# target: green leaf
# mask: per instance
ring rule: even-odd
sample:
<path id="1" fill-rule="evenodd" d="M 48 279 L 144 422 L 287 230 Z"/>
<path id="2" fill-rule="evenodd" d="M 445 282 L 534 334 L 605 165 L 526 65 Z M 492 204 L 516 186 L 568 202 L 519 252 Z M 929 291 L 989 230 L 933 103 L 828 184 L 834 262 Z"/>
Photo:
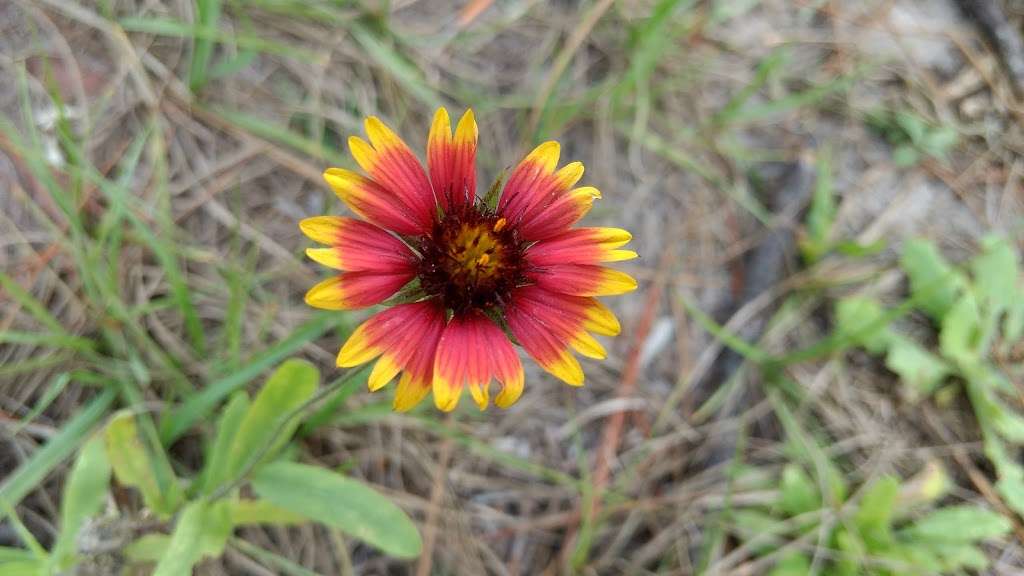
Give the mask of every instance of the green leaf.
<path id="1" fill-rule="evenodd" d="M 0 569 L 2 569 L 3 576 L 45 576 L 47 568 L 44 560 L 25 560 L 23 561 L 16 561 L 0 564 Z"/>
<path id="2" fill-rule="evenodd" d="M 35 559 L 34 554 L 30 551 L 25 549 L 19 548 L 0 547 L 0 565 L 4 565 L 8 563 L 26 561 L 31 561 Z"/>
<path id="3" fill-rule="evenodd" d="M 909 387 L 908 393 L 912 401 L 931 395 L 943 381 L 953 370 L 940 358 L 926 350 L 914 341 L 898 335 L 893 336 L 886 359 L 886 367 L 900 376 L 901 381 Z"/>
<path id="4" fill-rule="evenodd" d="M 901 265 L 908 276 L 912 296 L 919 307 L 927 313 L 935 322 L 940 322 L 956 301 L 958 295 L 965 285 L 964 279 L 941 255 L 931 242 L 920 238 L 906 242 L 901 257 Z"/>
<path id="5" fill-rule="evenodd" d="M 997 538 L 1009 532 L 1012 526 L 1010 521 L 1002 515 L 984 508 L 964 505 L 943 508 L 933 512 L 902 530 L 901 534 L 907 539 L 940 543 L 972 543 L 976 541 Z"/>
<path id="6" fill-rule="evenodd" d="M 39 486 L 43 479 L 57 466 L 68 458 L 85 438 L 92 427 L 98 423 L 114 400 L 116 393 L 109 388 L 93 400 L 73 418 L 62 427 L 61 431 L 41 449 L 37 451 L 23 464 L 10 474 L 0 486 L 0 502 L 13 509 L 26 495 Z M 5 509 L 0 508 L 0 520 L 6 515 Z"/>
<path id="7" fill-rule="evenodd" d="M 922 142 L 929 127 L 926 120 L 914 114 L 904 111 L 898 111 L 894 114 L 892 119 L 897 127 L 901 129 L 909 140 L 911 142 L 915 144 Z"/>
<path id="8" fill-rule="evenodd" d="M 909 144 L 902 144 L 897 146 L 893 150 L 893 160 L 894 164 L 900 167 L 910 167 L 916 165 L 920 158 L 918 150 L 913 146 Z"/>
<path id="9" fill-rule="evenodd" d="M 974 363 L 981 357 L 982 352 L 979 348 L 981 344 L 981 332 L 982 322 L 977 302 L 973 294 L 969 292 L 965 292 L 945 315 L 941 323 L 940 342 L 940 348 L 945 356 L 957 362 L 962 369 L 967 365 Z"/>
<path id="10" fill-rule="evenodd" d="M 156 566 L 153 576 L 191 576 L 193 566 L 200 561 L 202 554 L 201 544 L 204 524 L 207 520 L 206 516 L 207 506 L 205 501 L 195 501 L 185 506 L 179 517 L 172 534 L 165 553 Z"/>
<path id="11" fill-rule="evenodd" d="M 198 546 L 201 558 L 217 558 L 222 554 L 229 538 L 234 530 L 234 526 L 232 522 L 232 511 L 230 501 L 220 500 L 209 504 L 205 506 Z"/>
<path id="12" fill-rule="evenodd" d="M 885 476 L 872 484 L 866 491 L 854 516 L 854 522 L 869 551 L 881 550 L 892 542 L 892 517 L 899 494 L 900 484 L 897 478 L 890 476 Z"/>
<path id="13" fill-rule="evenodd" d="M 800 552 L 790 552 L 779 560 L 768 576 L 806 576 L 811 573 L 811 563 L 807 556 Z"/>
<path id="14" fill-rule="evenodd" d="M 404 512 L 385 497 L 363 483 L 320 468 L 294 463 L 278 461 L 260 468 L 252 479 L 253 489 L 259 496 L 276 505 L 338 529 L 364 541 L 390 555 L 402 558 L 413 558 L 421 553 L 422 541 L 416 526 Z"/>
<path id="15" fill-rule="evenodd" d="M 834 199 L 831 149 L 826 147 L 821 149 L 817 164 L 817 177 L 816 184 L 806 219 L 806 238 L 802 245 L 805 259 L 812 263 L 818 260 L 830 250 L 830 238 L 836 214 L 836 204 Z"/>
<path id="16" fill-rule="evenodd" d="M 196 29 L 201 30 L 201 34 L 197 34 L 194 40 L 192 50 L 192 57 L 189 75 L 189 87 L 194 92 L 201 90 L 207 81 L 210 62 L 214 46 L 213 38 L 218 32 L 218 22 L 221 11 L 221 5 L 220 0 L 197 0 Z"/>
<path id="17" fill-rule="evenodd" d="M 864 244 L 851 240 L 843 240 L 836 243 L 834 247 L 836 251 L 843 255 L 855 258 L 860 258 L 877 254 L 885 250 L 887 244 L 884 239 L 879 239 L 869 244 Z"/>
<path id="18" fill-rule="evenodd" d="M 835 531 L 833 538 L 837 552 L 832 571 L 832 576 L 858 576 L 860 572 L 859 567 L 864 564 L 866 553 L 862 542 L 845 528 L 840 528 Z"/>
<path id="19" fill-rule="evenodd" d="M 228 457 L 227 478 L 232 479 L 251 464 L 250 460 L 262 452 L 264 462 L 273 456 L 274 449 L 266 449 L 270 446 L 281 446 L 290 438 L 299 422 L 294 418 L 289 422 L 293 412 L 304 404 L 315 394 L 319 381 L 319 373 L 315 366 L 303 360 L 289 359 L 282 364 L 268 379 L 242 420 L 234 437 Z"/>
<path id="20" fill-rule="evenodd" d="M 987 237 L 982 242 L 983 252 L 972 261 L 971 268 L 974 284 L 974 291 L 984 312 L 986 331 L 986 336 L 991 337 L 998 329 L 998 321 L 1015 306 L 1019 305 L 1024 294 L 1018 284 L 1020 273 L 1016 254 L 1012 246 L 1004 239 L 996 237 Z M 1009 318 L 1004 327 L 1004 335 L 1008 337 Z"/>
<path id="21" fill-rule="evenodd" d="M 232 500 L 230 504 L 231 521 L 235 525 L 263 524 L 284 526 L 308 522 L 309 518 L 263 500 Z"/>
<path id="22" fill-rule="evenodd" d="M 941 559 L 933 544 L 918 542 L 898 542 L 885 551 L 884 556 L 888 563 L 892 563 L 893 572 L 882 572 L 887 576 L 895 576 L 905 574 L 912 574 L 916 576 L 939 574 L 945 569 L 945 564 Z"/>
<path id="23" fill-rule="evenodd" d="M 854 343 L 865 348 L 871 353 L 878 354 L 884 352 L 892 338 L 892 334 L 885 317 L 884 309 L 877 301 L 862 297 L 851 297 L 839 301 L 836 307 L 836 331 L 843 336 L 848 338 Z"/>
<path id="24" fill-rule="evenodd" d="M 960 570 L 965 568 L 980 571 L 985 570 L 989 564 L 988 556 L 976 546 L 969 544 L 957 544 L 955 545 L 944 545 L 935 547 L 934 553 L 941 558 L 943 563 L 943 570 L 950 572 Z"/>
<path id="25" fill-rule="evenodd" d="M 1019 514 L 1024 514 L 1024 480 L 1013 477 L 1002 477 L 996 483 L 997 490 L 1010 508 Z"/>
<path id="26" fill-rule="evenodd" d="M 801 528 L 793 526 L 789 519 L 780 519 L 764 511 L 756 509 L 738 509 L 729 511 L 728 516 L 731 526 L 731 531 L 757 555 L 767 554 L 775 550 L 787 540 L 787 533 Z"/>
<path id="27" fill-rule="evenodd" d="M 165 456 L 162 454 L 155 456 L 139 434 L 134 415 L 128 412 L 121 412 L 111 420 L 107 427 L 105 437 L 108 457 L 116 478 L 121 484 L 135 488 L 140 491 L 146 506 L 158 514 L 169 515 L 176 510 L 182 499 L 181 490 L 173 476 L 166 484 L 161 482 L 161 472 L 157 470 Z"/>
<path id="28" fill-rule="evenodd" d="M 993 432 L 991 424 L 981 419 L 981 414 L 976 414 L 981 425 L 984 439 L 984 448 L 985 454 L 993 464 L 999 477 L 996 483 L 996 489 L 1010 508 L 1020 514 L 1024 514 L 1024 467 L 1017 461 L 1016 457 L 1009 454 L 1002 439 Z M 969 381 L 967 388 L 973 406 L 981 403 L 977 401 L 980 394 Z"/>
<path id="29" fill-rule="evenodd" d="M 124 549 L 125 556 L 129 561 L 137 563 L 150 562 L 157 562 L 165 556 L 170 545 L 171 537 L 165 534 L 157 533 L 150 533 L 142 536 L 131 543 Z"/>
<path id="30" fill-rule="evenodd" d="M 999 409 L 993 422 L 994 426 L 1001 436 L 1014 443 L 1019 444 L 1024 444 L 1024 419 L 1010 408 L 997 399 L 996 402 L 999 407 Z"/>
<path id="31" fill-rule="evenodd" d="M 97 437 L 87 442 L 80 452 L 68 477 L 65 487 L 61 504 L 61 521 L 59 535 L 52 554 L 53 560 L 63 567 L 64 556 L 73 552 L 79 531 L 86 520 L 98 514 L 102 508 L 109 490 L 111 469 L 102 439 Z"/>
<path id="32" fill-rule="evenodd" d="M 820 509 L 821 505 L 821 498 L 816 485 L 800 466 L 793 464 L 789 464 L 783 469 L 778 507 L 789 516 L 793 516 Z"/>
<path id="33" fill-rule="evenodd" d="M 312 320 L 296 329 L 289 336 L 250 358 L 246 361 L 241 369 L 217 381 L 206 384 L 202 391 L 189 397 L 178 409 L 172 411 L 161 421 L 161 440 L 168 445 L 180 437 L 196 423 L 212 414 L 222 400 L 257 377 L 265 370 L 286 358 L 309 342 L 318 338 L 336 325 L 338 315 L 320 314 Z"/>
<path id="34" fill-rule="evenodd" d="M 250 407 L 249 397 L 243 390 L 234 394 L 224 410 L 218 422 L 217 435 L 209 454 L 203 480 L 203 493 L 208 495 L 229 480 L 229 460 L 231 449 L 236 437 L 237 432 Z"/>

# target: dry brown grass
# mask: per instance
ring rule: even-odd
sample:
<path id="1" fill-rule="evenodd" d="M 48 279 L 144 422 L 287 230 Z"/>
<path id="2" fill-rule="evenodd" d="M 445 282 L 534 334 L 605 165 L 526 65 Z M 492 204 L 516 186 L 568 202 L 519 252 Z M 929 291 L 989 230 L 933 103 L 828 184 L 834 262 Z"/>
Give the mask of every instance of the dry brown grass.
<path id="1" fill-rule="evenodd" d="M 24 129 L 26 121 L 55 143 L 47 91 L 58 90 L 96 168 L 111 177 L 139 132 L 153 125 L 164 149 L 147 149 L 129 186 L 143 217 L 163 239 L 180 246 L 186 279 L 212 351 L 204 357 L 194 352 L 177 308 L 163 306 L 140 314 L 138 327 L 150 344 L 137 350 L 152 379 L 140 386 L 156 412 L 288 334 L 312 314 L 300 297 L 320 272 L 301 257 L 300 217 L 342 211 L 319 178 L 324 167 L 348 160 L 339 146 L 368 113 L 383 115 L 420 151 L 434 104 L 474 108 L 480 123 L 482 180 L 514 162 L 540 138 L 561 139 L 564 158 L 584 161 L 587 182 L 605 193 L 589 222 L 629 228 L 641 258 L 623 267 L 641 281 L 638 293 L 610 302 L 623 320 L 624 334 L 609 342 L 609 361 L 586 364 L 587 387 L 570 390 L 533 368 L 522 400 L 509 411 L 461 411 L 445 422 L 431 410 L 413 416 L 385 414 L 387 398 L 359 391 L 341 409 L 341 420 L 300 443 L 301 459 L 347 470 L 389 494 L 418 521 L 431 553 L 419 565 L 398 563 L 324 528 L 245 529 L 243 539 L 321 574 L 691 574 L 703 565 L 706 574 L 763 574 L 769 561 L 727 539 L 713 554 L 709 538 L 733 504 L 765 502 L 772 494 L 727 483 L 729 464 L 705 467 L 706 455 L 726 438 L 745 462 L 774 474 L 786 460 L 770 403 L 757 393 L 725 418 L 699 412 L 700 402 L 723 383 L 706 381 L 720 347 L 687 312 L 684 300 L 707 311 L 733 311 L 733 330 L 770 317 L 789 294 L 799 293 L 758 343 L 769 354 L 808 347 L 829 331 L 829 298 L 856 290 L 891 298 L 904 290 L 893 268 L 895 249 L 910 234 L 932 237 L 956 257 L 972 252 L 981 233 L 995 228 L 1020 237 L 1024 145 L 1019 104 L 993 56 L 968 22 L 954 18 L 937 31 L 893 16 L 910 2 L 686 2 L 648 39 L 637 37 L 655 2 L 495 2 L 460 26 L 461 2 L 395 1 L 384 14 L 374 2 L 325 7 L 323 16 L 305 16 L 289 2 L 226 3 L 220 29 L 286 47 L 291 54 L 258 53 L 249 65 L 192 95 L 185 83 L 192 39 L 124 31 L 117 21 L 129 17 L 195 19 L 192 2 L 9 0 L 0 5 L 0 105 L 3 115 Z M 955 474 L 958 499 L 990 499 L 975 426 L 968 410 L 902 402 L 895 377 L 865 355 L 854 352 L 791 365 L 784 372 L 806 395 L 796 412 L 856 483 L 890 471 L 909 478 L 936 459 Z M 766 227 L 743 205 L 766 161 L 813 165 L 818 149 L 833 148 L 839 236 L 887 243 L 888 249 L 864 260 L 833 256 L 811 271 L 796 271 L 757 300 L 733 302 L 743 282 L 743 257 L 764 239 Z M 68 224 L 13 142 L 0 138 L 0 268 L 38 299 L 71 333 L 91 338 L 110 317 L 87 291 L 66 240 Z M 84 364 L 37 346 L 0 344 L 0 471 L 12 470 L 40 447 L 96 391 L 74 381 L 31 426 L 11 434 L 57 374 Z M 930 159 L 908 169 L 893 165 L 891 148 L 864 125 L 864 113 L 880 105 L 910 109 L 961 132 L 961 143 L 947 163 Z M 152 253 L 128 238 L 114 280 L 125 305 L 133 310 L 167 297 L 170 282 Z M 54 473 L 17 508 L 22 520 L 43 543 L 52 540 L 62 474 Z M 757 75 L 757 65 L 784 44 L 790 56 L 723 126 L 708 121 Z M 280 574 L 234 545 L 222 559 L 203 563 L 200 574 Z M 38 329 L 28 310 L 0 292 L 0 331 Z M 301 350 L 331 379 L 341 334 L 329 334 Z M 991 549 L 996 574 L 1024 570 L 1019 540 Z M 110 204 L 88 183 L 77 202 L 86 222 L 99 223 Z M 235 350 L 219 337 L 233 298 L 247 299 Z M 195 470 L 201 459 L 196 434 L 173 446 L 181 471 Z M 282 141 L 224 110 L 245 114 L 301 138 L 308 148 Z M 16 80 L 24 69 L 32 120 L 27 120 Z M 746 369 L 741 384 L 757 391 L 762 377 Z M 796 102 L 811 87 L 828 85 L 836 89 Z M 244 276 L 244 292 L 233 293 L 225 277 Z M 130 501 L 119 500 L 127 523 L 137 522 Z M 216 51 L 218 61 L 241 49 L 226 43 Z M 810 538 L 792 545 L 813 550 L 822 543 Z M 406 61 L 407 72 L 388 60 L 396 53 Z M 934 0 L 917 9 L 942 13 Z M 0 540 L 11 538 L 8 524 L 0 524 Z"/>

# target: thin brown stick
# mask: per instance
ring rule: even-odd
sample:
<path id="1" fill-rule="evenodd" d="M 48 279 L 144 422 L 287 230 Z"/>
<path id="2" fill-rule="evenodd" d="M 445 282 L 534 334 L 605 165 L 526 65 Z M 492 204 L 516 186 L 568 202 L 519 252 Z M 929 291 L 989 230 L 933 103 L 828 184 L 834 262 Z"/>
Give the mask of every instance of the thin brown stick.
<path id="1" fill-rule="evenodd" d="M 416 576 L 430 576 L 433 560 L 433 555 L 437 540 L 438 526 L 438 518 L 440 511 L 453 444 L 452 438 L 446 438 L 441 445 L 439 453 L 437 467 L 431 491 L 430 502 L 425 523 L 423 552 L 420 556 L 416 571 Z"/>

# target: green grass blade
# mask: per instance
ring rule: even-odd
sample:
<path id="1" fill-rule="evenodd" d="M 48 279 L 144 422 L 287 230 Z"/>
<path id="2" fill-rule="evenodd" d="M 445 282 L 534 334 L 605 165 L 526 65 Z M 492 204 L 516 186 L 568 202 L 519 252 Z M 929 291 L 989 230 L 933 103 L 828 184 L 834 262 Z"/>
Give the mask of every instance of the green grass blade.
<path id="1" fill-rule="evenodd" d="M 392 46 L 384 42 L 365 27 L 358 23 L 351 23 L 349 30 L 350 34 L 362 47 L 370 58 L 395 79 L 397 83 L 407 90 L 413 96 L 431 108 L 436 108 L 442 104 L 442 100 L 439 94 L 426 83 L 419 68 L 411 63 Z"/>
<path id="2" fill-rule="evenodd" d="M 49 312 L 45 306 L 41 303 L 31 294 L 4 272 L 0 270 L 0 287 L 14 300 L 24 308 L 39 322 L 48 328 L 53 332 L 59 334 L 67 334 L 62 324 Z"/>
<path id="3" fill-rule="evenodd" d="M 169 413 L 161 422 L 161 438 L 165 445 L 172 443 L 199 421 L 209 417 L 216 409 L 219 403 L 234 391 L 247 384 L 263 372 L 286 358 L 311 341 L 321 336 L 336 325 L 339 316 L 335 314 L 322 314 L 298 328 L 287 338 L 276 343 L 245 363 L 243 368 L 206 386 L 203 390 L 187 399 L 179 408 Z"/>
<path id="4" fill-rule="evenodd" d="M 189 76 L 189 87 L 194 92 L 199 91 L 207 83 L 210 60 L 215 42 L 211 39 L 217 34 L 217 26 L 221 11 L 221 0 L 196 0 L 197 14 L 197 28 L 202 31 L 202 35 L 197 35 L 194 41 Z"/>
<path id="5" fill-rule="evenodd" d="M 309 61 L 316 58 L 316 54 L 308 50 L 298 48 L 263 38 L 255 35 L 239 34 L 229 36 L 217 30 L 207 30 L 178 20 L 142 17 L 130 17 L 119 20 L 120 26 L 127 31 L 181 38 L 199 38 L 215 43 L 228 43 L 237 45 L 239 48 L 250 49 L 270 54 L 275 54 L 301 60 Z"/>
<path id="6" fill-rule="evenodd" d="M 0 485 L 0 501 L 15 506 L 29 493 L 58 465 L 73 454 L 78 447 L 87 437 L 89 432 L 106 414 L 116 395 L 112 388 L 103 392 L 82 410 L 69 422 L 63 426 L 60 433 L 54 437 L 42 448 L 36 452 Z"/>

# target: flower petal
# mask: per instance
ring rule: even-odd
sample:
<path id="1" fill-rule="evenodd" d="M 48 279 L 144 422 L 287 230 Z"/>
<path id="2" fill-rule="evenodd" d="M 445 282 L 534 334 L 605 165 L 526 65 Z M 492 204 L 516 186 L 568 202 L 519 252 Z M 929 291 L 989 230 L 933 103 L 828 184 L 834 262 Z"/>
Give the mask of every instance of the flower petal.
<path id="1" fill-rule="evenodd" d="M 573 349 L 584 356 L 601 359 L 607 356 L 602 345 L 587 332 L 592 331 L 599 334 L 613 335 L 619 332 L 619 323 L 610 310 L 593 298 L 568 295 L 550 291 L 537 286 L 527 286 L 516 290 L 506 311 L 506 319 L 515 337 L 524 348 L 544 369 L 571 385 L 580 385 L 584 382 L 582 369 L 569 350 Z"/>
<path id="2" fill-rule="evenodd" d="M 349 147 L 354 159 L 370 176 L 384 188 L 392 192 L 405 203 L 417 222 L 429 226 L 435 215 L 435 202 L 429 180 L 419 161 L 401 138 L 376 117 L 372 116 L 365 120 L 365 128 L 370 144 L 356 136 L 349 137 Z"/>
<path id="3" fill-rule="evenodd" d="M 319 216 L 305 219 L 300 222 L 300 227 L 305 234 L 315 241 L 332 246 L 328 248 L 309 248 L 306 252 L 310 258 L 326 266 L 340 270 L 394 272 L 411 271 L 415 265 L 415 257 L 408 247 L 397 238 L 377 226 L 356 219 L 337 216 Z"/>
<path id="4" fill-rule="evenodd" d="M 351 171 L 339 168 L 330 168 L 322 174 L 327 182 L 338 196 L 348 205 L 351 210 L 368 221 L 384 229 L 395 231 L 400 234 L 415 235 L 426 234 L 430 229 L 430 224 L 417 216 L 400 198 L 371 179 Z"/>
<path id="5" fill-rule="evenodd" d="M 634 251 L 617 249 L 632 240 L 631 234 L 626 230 L 614 228 L 579 228 L 569 230 L 546 240 L 540 241 L 526 250 L 526 258 L 531 265 L 542 266 L 564 263 L 588 264 L 626 260 L 638 257 Z"/>
<path id="6" fill-rule="evenodd" d="M 395 293 L 412 279 L 414 275 L 413 271 L 390 273 L 371 271 L 348 272 L 329 278 L 313 286 L 307 293 L 305 299 L 306 303 L 312 307 L 330 310 L 348 310 L 368 307 L 384 301 Z"/>
<path id="7" fill-rule="evenodd" d="M 568 350 L 568 344 L 557 337 L 539 320 L 528 313 L 510 307 L 507 316 L 509 326 L 514 336 L 527 352 L 542 368 L 566 383 L 573 386 L 581 386 L 585 380 L 581 365 Z"/>
<path id="8" fill-rule="evenodd" d="M 342 347 L 337 358 L 337 366 L 348 367 L 360 365 L 380 356 L 368 380 L 370 390 L 377 390 L 383 387 L 401 371 L 403 375 L 400 380 L 394 403 L 395 410 L 407 410 L 413 407 L 429 392 L 432 379 L 432 366 L 438 342 L 444 329 L 444 311 L 435 301 L 427 301 L 395 306 L 373 316 L 357 328 Z"/>
<path id="9" fill-rule="evenodd" d="M 453 138 L 451 133 L 450 120 L 446 109 L 442 107 L 437 110 L 428 138 L 427 151 L 428 166 L 434 195 L 438 203 L 446 212 L 473 204 L 476 192 L 476 175 L 475 164 L 478 134 L 478 130 L 472 110 L 467 110 L 459 121 Z"/>
<path id="10" fill-rule="evenodd" d="M 546 207 L 526 217 L 519 225 L 519 231 L 522 237 L 528 240 L 541 240 L 562 233 L 585 216 L 592 206 L 595 199 L 601 198 L 601 193 L 594 187 L 579 187 L 571 190 L 564 195 L 556 199 Z"/>
<path id="11" fill-rule="evenodd" d="M 431 385 L 432 373 L 425 378 L 418 378 L 410 372 L 404 372 L 397 387 L 393 403 L 393 408 L 395 411 L 402 412 L 408 411 L 420 403 L 431 391 Z"/>
<path id="12" fill-rule="evenodd" d="M 583 165 L 578 162 L 571 163 L 556 171 L 560 148 L 556 142 L 545 142 L 532 151 L 513 171 L 503 190 L 498 206 L 498 212 L 517 227 L 529 221 L 534 213 L 538 213 L 565 195 L 583 175 Z"/>
<path id="13" fill-rule="evenodd" d="M 538 286 L 553 291 L 575 296 L 603 296 L 624 294 L 636 289 L 637 281 L 627 274 L 618 270 L 596 265 L 571 264 L 554 264 L 536 268 L 528 272 L 527 276 Z"/>
<path id="14" fill-rule="evenodd" d="M 507 407 L 516 401 L 521 394 L 524 380 L 522 365 L 511 343 L 498 326 L 480 312 L 471 312 L 453 317 L 444 331 L 438 344 L 434 365 L 433 388 L 436 407 L 444 411 L 452 411 L 457 405 L 463 388 L 468 386 L 474 399 L 482 411 L 488 404 L 488 386 L 493 377 L 502 383 L 502 389 L 495 401 L 499 407 Z"/>

